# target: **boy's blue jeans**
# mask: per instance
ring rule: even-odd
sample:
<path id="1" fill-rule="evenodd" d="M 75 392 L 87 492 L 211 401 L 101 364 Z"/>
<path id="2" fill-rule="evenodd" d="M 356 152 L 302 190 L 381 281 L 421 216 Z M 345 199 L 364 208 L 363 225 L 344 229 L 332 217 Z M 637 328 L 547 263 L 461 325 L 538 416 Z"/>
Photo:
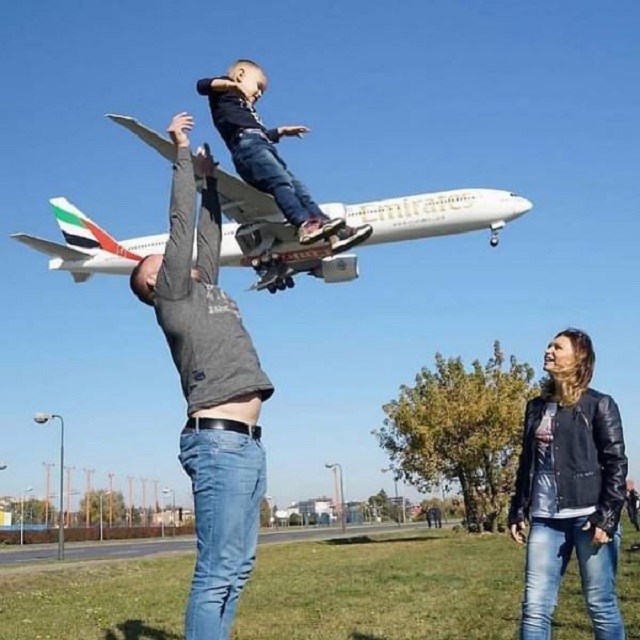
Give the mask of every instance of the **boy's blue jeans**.
<path id="1" fill-rule="evenodd" d="M 551 618 L 557 602 L 557 596 L 561 581 L 574 548 L 576 553 L 581 578 L 582 590 L 592 622 L 596 640 L 624 640 L 625 632 L 617 600 L 615 584 L 620 535 L 619 529 L 610 543 L 599 546 L 591 545 L 592 531 L 581 531 L 587 520 L 587 516 L 565 519 L 533 518 L 527 546 L 525 588 L 520 635 L 520 640 L 551 640 Z"/>
<path id="2" fill-rule="evenodd" d="M 239 597 L 255 565 L 260 506 L 266 492 L 266 457 L 262 444 L 249 436 L 228 431 L 203 430 L 181 435 L 179 459 L 192 481 L 195 509 L 197 544 L 197 557 L 185 621 L 186 640 L 225 640 L 229 639 Z"/>
<path id="3" fill-rule="evenodd" d="M 276 146 L 260 133 L 245 132 L 235 144 L 232 151 L 232 158 L 236 169 L 241 178 L 250 185 L 273 196 L 278 206 L 289 223 L 297 227 L 310 218 L 327 218 L 313 199 L 305 185 L 298 180 L 289 170 L 277 151 Z"/>

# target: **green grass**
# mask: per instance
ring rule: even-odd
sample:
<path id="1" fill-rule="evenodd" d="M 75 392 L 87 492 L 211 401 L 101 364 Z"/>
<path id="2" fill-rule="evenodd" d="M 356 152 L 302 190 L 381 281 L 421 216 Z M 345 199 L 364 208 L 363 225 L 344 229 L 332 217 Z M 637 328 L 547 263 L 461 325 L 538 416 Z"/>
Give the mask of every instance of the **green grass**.
<path id="1" fill-rule="evenodd" d="M 242 599 L 234 635 L 239 640 L 316 640 L 515 639 L 517 631 L 522 584 L 523 550 L 501 535 L 470 536 L 460 533 L 410 530 L 396 534 L 353 539 L 348 545 L 341 541 L 296 543 L 261 547 L 256 571 Z M 115 561 L 32 567 L 20 571 L 6 570 L 0 574 L 0 640 L 177 640 L 182 638 L 182 620 L 193 564 L 193 554 L 138 561 Z M 619 592 L 629 640 L 640 639 L 640 552 L 627 552 L 631 544 L 640 542 L 640 535 L 627 527 L 620 564 Z M 556 640 L 592 639 L 589 622 L 583 605 L 575 563 L 571 565 L 564 583 L 556 618 Z"/>

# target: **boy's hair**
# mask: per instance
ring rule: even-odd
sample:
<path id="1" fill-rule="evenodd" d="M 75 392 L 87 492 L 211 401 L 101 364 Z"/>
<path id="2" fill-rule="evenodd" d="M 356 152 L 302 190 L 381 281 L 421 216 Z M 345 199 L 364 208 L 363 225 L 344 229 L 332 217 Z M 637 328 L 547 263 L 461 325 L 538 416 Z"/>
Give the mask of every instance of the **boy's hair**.
<path id="1" fill-rule="evenodd" d="M 228 70 L 228 74 L 231 75 L 238 67 L 243 66 L 251 66 L 262 71 L 263 71 L 262 67 L 254 61 L 249 59 L 238 59 L 230 66 Z"/>

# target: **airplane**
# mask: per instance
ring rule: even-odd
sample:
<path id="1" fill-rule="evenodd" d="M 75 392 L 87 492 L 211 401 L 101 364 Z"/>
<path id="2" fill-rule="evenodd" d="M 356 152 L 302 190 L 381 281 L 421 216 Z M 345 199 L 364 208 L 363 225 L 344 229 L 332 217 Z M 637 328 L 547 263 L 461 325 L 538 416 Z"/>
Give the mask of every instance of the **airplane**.
<path id="1" fill-rule="evenodd" d="M 296 230 L 286 222 L 272 197 L 255 189 L 218 167 L 216 176 L 222 213 L 233 222 L 222 224 L 221 266 L 252 267 L 259 277 L 250 289 L 274 293 L 293 287 L 295 275 L 306 273 L 330 283 L 349 282 L 359 277 L 358 258 L 353 252 L 333 255 L 328 241 L 304 247 L 298 243 Z M 484 229 L 490 230 L 490 245 L 495 248 L 499 242 L 499 232 L 510 222 L 530 211 L 533 206 L 531 201 L 510 191 L 481 188 L 466 188 L 414 195 L 355 204 L 331 203 L 320 206 L 330 218 L 343 217 L 351 227 L 370 223 L 374 232 L 362 246 L 455 234 Z M 50 199 L 57 222 L 66 242 L 62 244 L 24 233 L 12 234 L 12 238 L 51 257 L 48 269 L 70 272 L 75 282 L 85 282 L 95 273 L 128 275 L 144 256 L 163 253 L 169 234 L 150 235 L 118 241 L 62 196 Z M 171 162 L 175 160 L 175 148 L 171 141 L 129 116 L 107 114 L 108 118 L 127 129 Z"/>

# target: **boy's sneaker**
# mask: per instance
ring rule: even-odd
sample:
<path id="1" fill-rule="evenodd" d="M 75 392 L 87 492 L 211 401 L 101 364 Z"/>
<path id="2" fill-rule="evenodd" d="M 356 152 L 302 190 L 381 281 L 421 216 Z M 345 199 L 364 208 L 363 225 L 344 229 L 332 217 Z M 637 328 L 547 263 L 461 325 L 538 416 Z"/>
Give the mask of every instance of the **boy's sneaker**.
<path id="1" fill-rule="evenodd" d="M 338 231 L 331 240 L 331 245 L 333 253 L 339 253 L 347 250 L 367 240 L 373 233 L 372 225 L 366 224 L 358 227 L 347 227 Z"/>
<path id="2" fill-rule="evenodd" d="M 328 239 L 335 234 L 341 229 L 345 227 L 345 220 L 340 218 L 332 219 L 310 218 L 301 225 L 298 230 L 298 234 L 299 242 L 304 245 L 308 245 L 323 239 Z"/>

